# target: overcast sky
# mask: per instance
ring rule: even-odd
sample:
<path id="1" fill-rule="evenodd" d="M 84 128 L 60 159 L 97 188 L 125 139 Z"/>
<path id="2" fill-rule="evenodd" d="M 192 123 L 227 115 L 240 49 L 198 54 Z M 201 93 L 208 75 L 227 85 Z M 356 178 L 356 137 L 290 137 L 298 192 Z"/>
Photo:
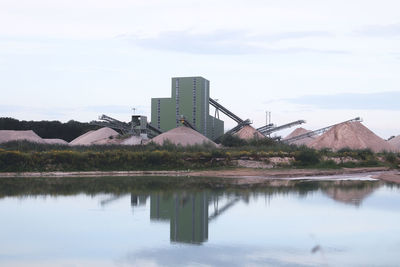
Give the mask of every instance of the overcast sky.
<path id="1" fill-rule="evenodd" d="M 300 119 L 306 120 L 305 129 L 315 129 L 360 116 L 366 126 L 384 138 L 400 134 L 400 67 L 400 1 L 396 0 L 207 0 L 145 0 L 141 1 L 117 0 L 56 0 L 0 0 L 0 115 L 29 120 L 67 120 L 91 121 L 103 113 L 128 122 L 133 107 L 140 113 L 150 117 L 151 97 L 169 97 L 171 77 L 186 76 L 202 76 L 211 81 L 211 96 L 243 118 L 250 118 L 257 128 L 265 123 L 265 111 L 272 111 L 272 119 L 277 125 Z M 224 117 L 226 128 L 232 127 L 235 123 Z"/>

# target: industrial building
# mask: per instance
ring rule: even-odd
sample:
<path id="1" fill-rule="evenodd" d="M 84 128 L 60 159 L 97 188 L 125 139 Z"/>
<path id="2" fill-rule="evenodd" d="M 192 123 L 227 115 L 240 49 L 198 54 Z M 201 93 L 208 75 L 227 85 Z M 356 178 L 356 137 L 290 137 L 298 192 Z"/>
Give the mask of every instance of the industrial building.
<path id="1" fill-rule="evenodd" d="M 167 131 L 177 127 L 181 126 L 181 120 L 182 116 L 200 133 L 213 140 L 224 134 L 224 122 L 221 120 L 213 116 L 209 115 L 210 108 L 210 82 L 202 77 L 177 77 L 172 78 L 171 89 L 171 98 L 152 98 L 151 103 L 151 125 L 161 131 Z"/>

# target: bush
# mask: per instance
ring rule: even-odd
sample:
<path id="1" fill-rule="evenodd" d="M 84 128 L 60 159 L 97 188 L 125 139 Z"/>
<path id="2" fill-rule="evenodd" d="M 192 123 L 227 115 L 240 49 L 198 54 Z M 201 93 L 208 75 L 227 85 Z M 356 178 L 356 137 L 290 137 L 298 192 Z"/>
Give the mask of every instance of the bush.
<path id="1" fill-rule="evenodd" d="M 320 157 L 317 151 L 313 150 L 309 149 L 311 150 L 303 150 L 296 153 L 295 154 L 296 165 L 303 166 L 309 166 L 318 164 L 320 161 Z"/>

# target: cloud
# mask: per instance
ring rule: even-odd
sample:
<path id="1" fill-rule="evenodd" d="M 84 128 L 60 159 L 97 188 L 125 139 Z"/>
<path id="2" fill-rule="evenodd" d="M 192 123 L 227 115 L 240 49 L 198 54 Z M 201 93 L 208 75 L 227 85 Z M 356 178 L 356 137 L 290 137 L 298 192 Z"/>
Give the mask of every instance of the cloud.
<path id="1" fill-rule="evenodd" d="M 185 31 L 164 32 L 155 37 L 142 37 L 135 35 L 122 35 L 118 37 L 129 41 L 141 47 L 159 50 L 164 50 L 194 54 L 207 54 L 230 55 L 269 53 L 281 53 L 285 54 L 304 53 L 345 53 L 347 51 L 316 49 L 300 47 L 278 48 L 267 48 L 266 46 L 285 40 L 309 38 L 314 38 L 329 37 L 333 35 L 328 32 L 316 31 L 292 32 L 285 32 L 267 35 L 257 35 L 251 34 L 245 31 L 235 31 L 222 30 L 204 34 L 196 34 Z"/>
<path id="2" fill-rule="evenodd" d="M 355 31 L 356 34 L 361 35 L 375 37 L 400 37 L 400 23 L 396 23 L 398 24 L 380 25 L 372 25 L 366 26 L 360 29 Z"/>
<path id="3" fill-rule="evenodd" d="M 295 98 L 285 99 L 280 99 L 286 102 L 303 105 L 316 107 L 322 109 L 330 109 L 335 110 L 339 109 L 358 110 L 400 110 L 400 106 L 398 102 L 400 98 L 400 91 L 398 92 L 387 92 L 377 93 L 361 94 L 353 93 L 330 95 L 308 95 Z"/>

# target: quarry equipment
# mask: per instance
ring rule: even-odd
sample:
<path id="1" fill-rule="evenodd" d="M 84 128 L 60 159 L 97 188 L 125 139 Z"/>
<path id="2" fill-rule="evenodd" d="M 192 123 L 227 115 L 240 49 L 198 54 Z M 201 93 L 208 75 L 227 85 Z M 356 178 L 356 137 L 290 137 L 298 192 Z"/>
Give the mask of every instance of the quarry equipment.
<path id="1" fill-rule="evenodd" d="M 216 101 L 211 98 L 209 98 L 209 102 L 212 106 L 216 108 L 216 110 L 219 110 L 227 116 L 238 123 L 239 124 L 243 122 L 245 120 L 243 120 L 232 112 L 220 104 Z"/>
<path id="2" fill-rule="evenodd" d="M 198 130 L 185 118 L 182 114 L 178 119 L 180 122 L 181 123 L 185 126 L 190 128 L 198 132 Z"/>
<path id="3" fill-rule="evenodd" d="M 251 123 L 249 119 L 246 120 L 240 123 L 236 126 L 230 130 L 225 133 L 231 135 L 232 135 L 239 131 L 245 126 L 248 125 L 252 124 Z"/>
<path id="4" fill-rule="evenodd" d="M 239 117 L 229 110 L 220 104 L 215 100 L 211 98 L 209 98 L 209 102 L 216 110 L 216 114 L 220 111 L 233 120 L 239 124 L 225 133 L 228 134 L 232 135 L 241 130 L 244 126 L 252 124 L 252 122 L 248 119 L 244 120 Z"/>
<path id="5" fill-rule="evenodd" d="M 282 140 L 285 143 L 290 143 L 299 140 L 309 137 L 324 133 L 333 127 L 343 123 L 352 122 L 360 122 L 363 120 L 359 117 L 356 117 L 356 118 L 339 123 L 325 127 L 320 129 L 303 134 L 296 136 L 293 137 L 288 139 Z"/>
<path id="6" fill-rule="evenodd" d="M 275 132 L 288 128 L 298 125 L 300 125 L 307 122 L 304 120 L 296 120 L 298 121 L 291 122 L 280 126 L 276 126 L 269 124 L 265 126 L 261 127 L 257 129 L 259 132 L 265 136 L 267 136 L 274 132 Z"/>
<path id="7" fill-rule="evenodd" d="M 146 138 L 149 137 L 151 138 L 163 132 L 147 122 L 147 117 L 139 115 L 132 115 L 130 123 L 123 122 L 103 114 L 99 118 L 100 121 L 91 121 L 90 124 L 91 124 L 103 127 L 107 127 L 118 130 L 124 135 L 129 134 L 137 136 L 141 136 Z"/>

